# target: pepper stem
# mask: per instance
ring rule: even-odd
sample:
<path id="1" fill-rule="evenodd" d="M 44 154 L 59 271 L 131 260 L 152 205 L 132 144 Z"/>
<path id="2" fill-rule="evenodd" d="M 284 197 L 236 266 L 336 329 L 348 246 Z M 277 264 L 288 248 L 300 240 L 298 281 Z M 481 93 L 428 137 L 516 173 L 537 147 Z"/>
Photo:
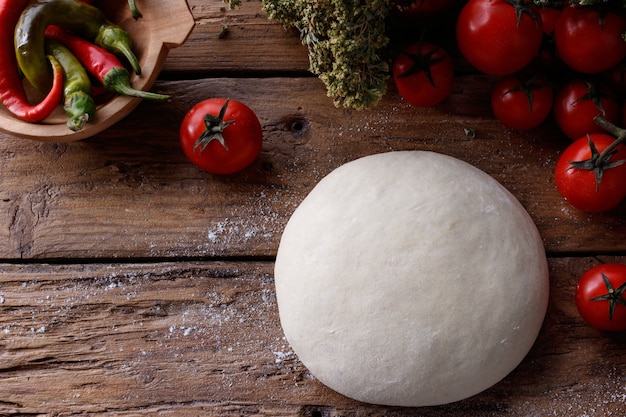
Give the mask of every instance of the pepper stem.
<path id="1" fill-rule="evenodd" d="M 80 131 L 88 121 L 95 115 L 96 109 L 96 105 L 92 97 L 84 92 L 76 92 L 66 97 L 64 104 L 64 109 L 69 118 L 67 122 L 67 127 L 73 131 Z"/>
<path id="2" fill-rule="evenodd" d="M 96 40 L 96 44 L 113 53 L 125 57 L 132 69 L 136 74 L 140 75 L 142 70 L 137 57 L 131 48 L 132 42 L 128 33 L 122 29 L 114 25 L 103 25 L 100 29 Z"/>
<path id="3" fill-rule="evenodd" d="M 166 101 L 170 100 L 171 96 L 138 90 L 131 87 L 129 71 L 124 68 L 115 67 L 107 72 L 102 81 L 105 88 L 110 91 L 120 94 L 128 96 L 159 101 Z"/>

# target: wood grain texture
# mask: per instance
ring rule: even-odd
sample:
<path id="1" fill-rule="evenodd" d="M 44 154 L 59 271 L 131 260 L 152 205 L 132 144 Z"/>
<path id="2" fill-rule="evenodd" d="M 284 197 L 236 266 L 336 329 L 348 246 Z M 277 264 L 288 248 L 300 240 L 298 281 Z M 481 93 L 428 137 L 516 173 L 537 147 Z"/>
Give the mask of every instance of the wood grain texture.
<path id="1" fill-rule="evenodd" d="M 160 81 L 157 88 L 177 98 L 168 104 L 142 103 L 133 114 L 104 133 L 88 141 L 66 144 L 46 144 L 5 137 L 0 172 L 0 228 L 9 244 L 0 249 L 3 258 L 128 258 L 220 256 L 274 256 L 283 227 L 293 210 L 320 178 L 341 164 L 367 154 L 397 150 L 416 149 L 440 152 L 463 159 L 495 177 L 521 201 L 538 225 L 548 253 L 617 253 L 626 251 L 626 223 L 623 209 L 608 214 L 592 215 L 577 211 L 560 197 L 554 185 L 552 171 L 565 142 L 554 127 L 548 126 L 533 132 L 512 132 L 488 116 L 488 105 L 484 100 L 490 80 L 476 76 L 460 77 L 452 97 L 439 108 L 419 110 L 402 103 L 393 89 L 375 109 L 363 112 L 335 108 L 316 78 L 211 78 L 189 81 Z M 262 155 L 250 169 L 228 178 L 209 175 L 188 164 L 178 145 L 178 127 L 186 110 L 196 102 L 211 95 L 243 100 L 257 112 L 265 131 Z M 475 129 L 477 137 L 473 139 L 464 133 L 465 128 Z"/>
<path id="2" fill-rule="evenodd" d="M 530 133 L 506 130 L 493 119 L 489 107 L 489 90 L 495 79 L 472 73 L 463 62 L 452 96 L 436 109 L 417 109 L 404 104 L 390 82 L 388 94 L 376 108 L 361 112 L 334 107 L 321 82 L 307 73 L 308 57 L 296 34 L 265 18 L 258 2 L 246 2 L 239 10 L 224 10 L 221 0 L 189 0 L 196 25 L 186 44 L 172 51 L 153 90 L 173 95 L 174 101 L 164 104 L 144 102 L 119 123 L 90 139 L 73 143 L 48 143 L 25 140 L 0 133 L 0 285 L 0 415 L 33 416 L 291 416 L 295 417 L 390 416 L 450 417 L 603 416 L 626 415 L 625 336 L 599 333 L 582 323 L 572 299 L 581 272 L 600 262 L 626 262 L 626 205 L 609 214 L 591 215 L 576 211 L 560 198 L 554 186 L 552 170 L 567 142 L 551 121 Z M 282 335 L 273 287 L 273 261 L 284 225 L 298 204 L 322 177 L 345 162 L 376 152 L 417 149 L 446 153 L 469 162 L 496 178 L 522 202 L 539 228 L 549 256 L 551 299 L 544 327 L 532 351 L 519 367 L 499 384 L 477 396 L 448 406 L 413 409 L 381 407 L 353 402 L 322 386 L 302 365 Z M 244 101 L 258 113 L 264 132 L 263 152 L 253 166 L 239 174 L 223 177 L 203 173 L 188 163 L 178 145 L 178 127 L 186 111 L 199 101 L 216 95 Z M 475 139 L 465 134 L 465 128 L 476 131 Z"/>
<path id="3" fill-rule="evenodd" d="M 623 360 L 624 336 L 601 335 L 582 323 L 571 301 L 578 271 L 601 261 L 594 258 L 559 258 L 550 260 L 552 289 L 549 312 L 535 347 L 519 367 L 496 386 L 470 399 L 445 406 L 416 409 L 369 406 L 346 399 L 321 385 L 300 363 L 283 336 L 278 317 L 270 262 L 233 263 L 221 261 L 129 264 L 29 265 L 0 265 L 0 373 L 0 414 L 47 415 L 86 415 L 337 416 L 344 415 L 407 416 L 452 416 L 456 415 L 509 416 L 543 415 L 548 409 L 553 416 L 620 415 L 626 410 L 626 364 Z M 626 261 L 622 258 L 602 258 L 603 261 Z"/>
<path id="4" fill-rule="evenodd" d="M 305 73 L 309 67 L 308 55 L 296 32 L 268 19 L 257 1 L 244 1 L 240 8 L 229 10 L 221 0 L 187 0 L 197 25 L 184 46 L 171 51 L 164 68 L 166 74 L 182 72 L 199 75 L 206 74 L 220 74 L 228 72 L 251 73 Z"/>

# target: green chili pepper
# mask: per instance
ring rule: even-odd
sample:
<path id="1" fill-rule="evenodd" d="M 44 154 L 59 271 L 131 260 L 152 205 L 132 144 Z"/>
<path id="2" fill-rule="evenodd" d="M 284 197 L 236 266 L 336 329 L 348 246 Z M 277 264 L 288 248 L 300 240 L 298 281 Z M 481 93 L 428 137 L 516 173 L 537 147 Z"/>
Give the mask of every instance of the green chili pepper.
<path id="1" fill-rule="evenodd" d="M 137 7 L 136 4 L 135 0 L 129 0 L 128 2 L 131 12 L 132 16 L 134 19 L 138 19 L 142 17 L 142 14 Z"/>
<path id="2" fill-rule="evenodd" d="M 72 131 L 78 131 L 82 129 L 86 123 L 94 117 L 96 110 L 96 105 L 92 95 L 91 81 L 86 71 L 80 62 L 70 51 L 70 50 L 59 42 L 51 39 L 46 39 L 46 51 L 57 59 L 63 68 L 65 73 L 64 92 L 64 109 L 69 118 L 67 125 Z"/>
<path id="3" fill-rule="evenodd" d="M 18 64 L 28 81 L 39 90 L 48 91 L 51 84 L 51 74 L 49 66 L 45 58 L 44 32 L 49 25 L 58 25 L 79 35 L 114 53 L 124 55 L 135 72 L 139 74 L 141 70 L 138 60 L 132 50 L 130 36 L 126 31 L 108 20 L 98 8 L 76 0 L 37 0 L 29 5 L 23 12 L 15 29 L 15 45 Z"/>

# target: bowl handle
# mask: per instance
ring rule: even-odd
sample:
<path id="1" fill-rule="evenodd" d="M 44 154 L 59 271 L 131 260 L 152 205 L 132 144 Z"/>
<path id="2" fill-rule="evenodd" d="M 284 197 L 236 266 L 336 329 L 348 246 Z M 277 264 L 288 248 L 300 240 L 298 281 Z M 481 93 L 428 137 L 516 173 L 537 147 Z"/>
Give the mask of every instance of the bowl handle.
<path id="1" fill-rule="evenodd" d="M 187 39 L 195 26 L 195 22 L 187 1 L 153 0 L 154 5 L 164 19 L 157 22 L 158 26 L 159 38 L 167 48 L 171 49 L 182 45 Z"/>

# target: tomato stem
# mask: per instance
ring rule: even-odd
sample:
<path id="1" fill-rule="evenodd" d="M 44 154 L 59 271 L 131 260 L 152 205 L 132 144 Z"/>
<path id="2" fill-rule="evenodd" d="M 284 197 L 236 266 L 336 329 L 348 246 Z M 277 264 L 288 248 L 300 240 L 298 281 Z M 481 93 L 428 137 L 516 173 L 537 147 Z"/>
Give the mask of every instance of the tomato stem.
<path id="1" fill-rule="evenodd" d="M 431 67 L 445 60 L 447 56 L 442 56 L 438 58 L 434 58 L 434 55 L 440 50 L 439 47 L 435 47 L 430 51 L 426 53 L 422 52 L 423 43 L 420 41 L 418 45 L 418 54 L 413 54 L 407 51 L 402 52 L 412 61 L 411 67 L 403 73 L 398 76 L 402 78 L 406 78 L 416 74 L 424 73 L 432 86 L 437 88 L 437 86 L 432 75 Z"/>
<path id="2" fill-rule="evenodd" d="M 198 148 L 201 153 L 211 141 L 216 140 L 223 146 L 226 151 L 229 150 L 225 142 L 223 135 L 223 131 L 229 126 L 235 122 L 235 120 L 224 121 L 225 114 L 230 100 L 226 100 L 217 116 L 210 114 L 206 114 L 204 118 L 205 130 L 196 141 L 193 147 L 194 153 Z"/>
<path id="3" fill-rule="evenodd" d="M 594 118 L 594 122 L 603 128 L 616 137 L 616 140 L 604 150 L 601 153 L 599 159 L 601 160 L 608 159 L 607 155 L 612 154 L 613 150 L 618 146 L 623 143 L 626 139 L 626 129 L 621 128 L 610 122 L 601 115 L 599 115 Z"/>
<path id="4" fill-rule="evenodd" d="M 537 27 L 538 27 L 541 20 L 539 14 L 532 7 L 533 3 L 526 0 L 506 0 L 515 10 L 517 21 L 517 26 L 519 27 L 523 14 L 526 13 L 531 17 Z"/>
<path id="5" fill-rule="evenodd" d="M 621 165 L 626 163 L 625 159 L 614 161 L 609 161 L 618 151 L 615 149 L 626 140 L 626 130 L 618 127 L 613 124 L 600 115 L 594 118 L 595 123 L 607 130 L 608 132 L 617 137 L 610 145 L 601 152 L 598 151 L 590 135 L 587 135 L 589 145 L 591 152 L 591 157 L 586 160 L 569 162 L 570 166 L 568 169 L 579 169 L 591 171 L 595 175 L 596 191 L 598 191 L 602 180 L 604 171 Z"/>
<path id="6" fill-rule="evenodd" d="M 603 295 L 588 299 L 591 301 L 608 301 L 609 305 L 609 321 L 611 321 L 613 317 L 616 306 L 618 304 L 626 306 L 626 299 L 624 299 L 623 295 L 626 290 L 626 283 L 622 284 L 621 286 L 616 289 L 613 286 L 606 275 L 603 272 L 601 275 L 604 283 L 607 289 L 607 293 Z"/>

